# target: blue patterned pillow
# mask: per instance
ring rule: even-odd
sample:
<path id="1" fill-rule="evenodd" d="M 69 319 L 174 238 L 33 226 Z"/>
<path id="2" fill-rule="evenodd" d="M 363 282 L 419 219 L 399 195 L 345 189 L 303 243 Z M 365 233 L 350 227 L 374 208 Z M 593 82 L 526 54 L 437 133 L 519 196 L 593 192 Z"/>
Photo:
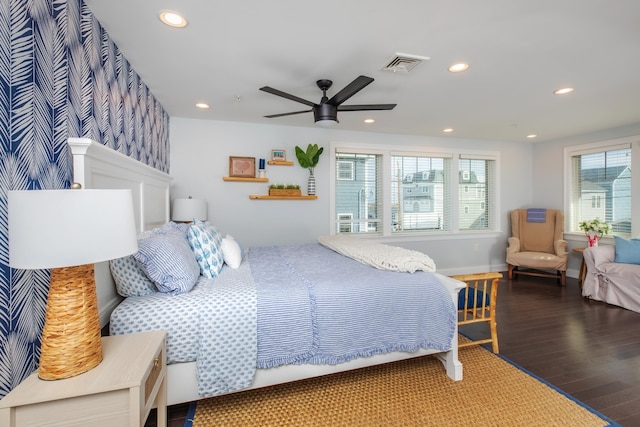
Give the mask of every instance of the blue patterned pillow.
<path id="1" fill-rule="evenodd" d="M 217 277 L 223 265 L 223 254 L 221 246 L 222 242 L 222 237 L 218 231 L 207 221 L 195 220 L 188 229 L 188 240 L 200 269 L 200 273 L 207 278 L 213 278 Z"/>
<path id="2" fill-rule="evenodd" d="M 112 276 L 114 280 L 118 294 L 124 297 L 137 296 L 144 296 L 158 291 L 152 281 L 148 278 L 140 268 L 134 257 L 131 255 L 113 260 L 109 263 Z"/>
<path id="3" fill-rule="evenodd" d="M 153 281 L 159 291 L 171 294 L 178 294 L 190 291 L 195 284 L 200 274 L 200 269 L 191 250 L 183 229 L 173 223 L 167 223 L 162 227 L 153 231 L 152 235 L 138 240 L 138 252 L 133 255 L 143 272 Z"/>

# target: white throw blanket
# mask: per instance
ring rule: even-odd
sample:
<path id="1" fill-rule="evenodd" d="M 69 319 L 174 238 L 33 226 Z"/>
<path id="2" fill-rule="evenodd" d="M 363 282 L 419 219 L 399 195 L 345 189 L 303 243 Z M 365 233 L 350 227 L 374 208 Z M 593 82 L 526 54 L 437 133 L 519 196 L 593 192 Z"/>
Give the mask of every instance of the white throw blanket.
<path id="1" fill-rule="evenodd" d="M 418 270 L 432 272 L 436 272 L 436 267 L 434 261 L 427 255 L 421 252 L 379 243 L 373 241 L 342 235 L 336 235 L 332 236 L 320 236 L 318 240 L 320 244 L 341 254 L 363 263 L 379 269 L 413 273 Z"/>

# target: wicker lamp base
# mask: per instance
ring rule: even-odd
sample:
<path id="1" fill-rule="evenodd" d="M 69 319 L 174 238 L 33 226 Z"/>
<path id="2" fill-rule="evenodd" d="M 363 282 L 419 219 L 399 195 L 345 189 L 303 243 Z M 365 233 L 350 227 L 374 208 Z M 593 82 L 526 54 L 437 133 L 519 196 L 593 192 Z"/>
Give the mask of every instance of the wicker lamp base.
<path id="1" fill-rule="evenodd" d="M 44 380 L 56 380 L 72 377 L 88 371 L 97 366 L 102 360 L 102 350 L 93 263 L 79 266 L 52 269 L 41 347 L 41 351 L 38 377 Z"/>

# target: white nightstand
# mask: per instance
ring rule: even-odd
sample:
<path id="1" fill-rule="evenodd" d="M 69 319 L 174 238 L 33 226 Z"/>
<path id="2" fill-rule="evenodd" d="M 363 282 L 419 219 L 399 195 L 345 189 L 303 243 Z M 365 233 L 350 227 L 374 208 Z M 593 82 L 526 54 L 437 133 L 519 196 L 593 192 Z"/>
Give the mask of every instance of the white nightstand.
<path id="1" fill-rule="evenodd" d="M 9 427 L 26 426 L 119 426 L 143 426 L 151 408 L 157 406 L 157 426 L 166 426 L 166 335 L 164 330 L 126 335 L 103 337 L 103 360 L 96 368 L 74 377 L 62 380 L 46 381 L 39 379 L 36 371 L 26 379 L 0 401 L 0 425 Z"/>

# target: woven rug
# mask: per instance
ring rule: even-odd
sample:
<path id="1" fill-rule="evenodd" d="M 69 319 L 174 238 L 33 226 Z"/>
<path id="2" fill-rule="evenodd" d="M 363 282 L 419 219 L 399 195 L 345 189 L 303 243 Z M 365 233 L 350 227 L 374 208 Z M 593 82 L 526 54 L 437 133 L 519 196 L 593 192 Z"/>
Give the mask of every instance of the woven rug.
<path id="1" fill-rule="evenodd" d="M 460 350 L 460 359 L 463 364 L 463 381 L 455 382 L 448 378 L 440 361 L 431 356 L 412 359 L 291 383 L 201 400 L 192 405 L 185 427 L 271 426 L 275 427 L 296 426 L 404 426 L 582 426 L 619 426 L 614 422 L 481 347 L 469 347 Z"/>

